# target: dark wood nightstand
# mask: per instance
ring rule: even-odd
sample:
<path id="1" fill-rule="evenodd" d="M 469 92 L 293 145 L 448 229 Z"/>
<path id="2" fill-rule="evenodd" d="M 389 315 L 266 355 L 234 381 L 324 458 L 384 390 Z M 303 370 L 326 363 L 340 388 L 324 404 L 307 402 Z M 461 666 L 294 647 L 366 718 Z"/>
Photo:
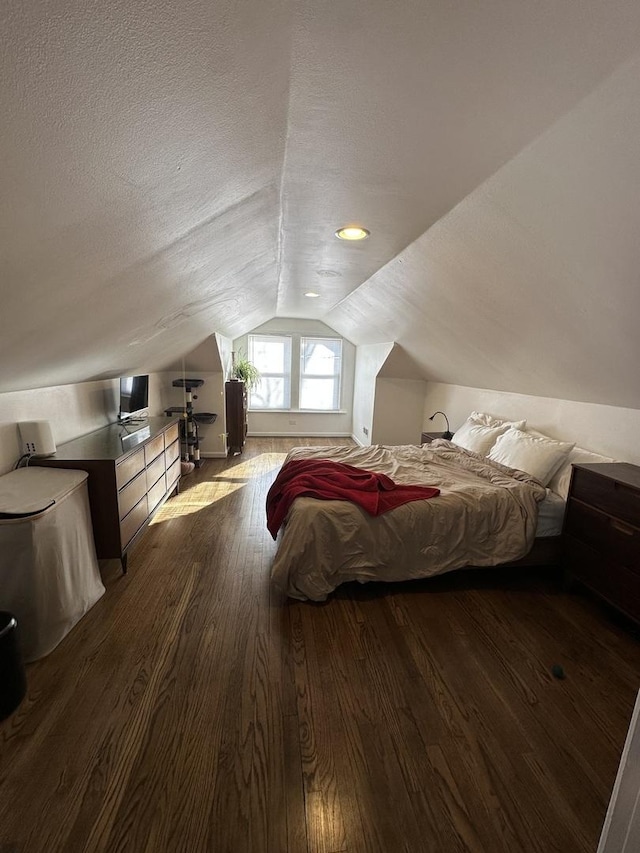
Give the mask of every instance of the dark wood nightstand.
<path id="1" fill-rule="evenodd" d="M 440 439 L 444 437 L 444 432 L 421 432 L 421 444 L 427 444 L 437 439 Z"/>
<path id="2" fill-rule="evenodd" d="M 588 465 L 574 465 L 564 522 L 562 540 L 563 560 L 568 580 L 575 578 L 619 610 L 640 623 L 640 467 L 625 463 L 600 463 Z"/>

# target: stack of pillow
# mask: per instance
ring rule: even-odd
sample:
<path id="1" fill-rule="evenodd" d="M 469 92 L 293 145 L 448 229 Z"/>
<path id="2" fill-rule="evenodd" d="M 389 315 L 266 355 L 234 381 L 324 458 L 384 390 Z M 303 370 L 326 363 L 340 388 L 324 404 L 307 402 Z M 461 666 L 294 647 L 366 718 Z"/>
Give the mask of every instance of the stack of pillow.
<path id="1" fill-rule="evenodd" d="M 498 438 L 512 428 L 523 430 L 526 425 L 526 420 L 516 421 L 508 421 L 497 419 L 491 415 L 474 411 L 455 433 L 452 440 L 456 445 L 484 456 L 487 456 Z"/>
<path id="2" fill-rule="evenodd" d="M 485 413 L 473 412 L 452 438 L 452 442 L 461 447 L 479 454 L 508 467 L 524 471 L 539 480 L 542 484 L 566 499 L 568 493 L 572 464 L 580 462 L 609 462 L 613 459 L 576 447 L 574 443 L 558 441 L 534 430 L 526 430 L 526 421 L 504 421 Z"/>

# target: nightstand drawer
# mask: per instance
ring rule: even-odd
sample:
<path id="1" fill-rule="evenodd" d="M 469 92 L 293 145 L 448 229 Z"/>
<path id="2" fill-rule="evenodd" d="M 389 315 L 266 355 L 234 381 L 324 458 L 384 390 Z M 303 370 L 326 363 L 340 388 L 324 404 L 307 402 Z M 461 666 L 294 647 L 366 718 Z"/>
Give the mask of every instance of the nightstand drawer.
<path id="1" fill-rule="evenodd" d="M 572 537 L 589 545 L 606 559 L 640 573 L 640 530 L 627 522 L 614 518 L 592 507 L 571 499 L 568 503 L 565 521 L 565 531 Z"/>
<path id="2" fill-rule="evenodd" d="M 566 564 L 570 574 L 618 608 L 636 620 L 640 619 L 640 575 L 627 569 L 623 566 L 611 564 L 602 554 L 598 553 L 582 542 L 566 535 L 563 542 Z"/>
<path id="3" fill-rule="evenodd" d="M 615 480 L 610 476 L 604 476 L 585 468 L 577 467 L 574 470 L 571 491 L 571 497 L 598 508 L 605 512 L 640 528 L 640 489 Z"/>

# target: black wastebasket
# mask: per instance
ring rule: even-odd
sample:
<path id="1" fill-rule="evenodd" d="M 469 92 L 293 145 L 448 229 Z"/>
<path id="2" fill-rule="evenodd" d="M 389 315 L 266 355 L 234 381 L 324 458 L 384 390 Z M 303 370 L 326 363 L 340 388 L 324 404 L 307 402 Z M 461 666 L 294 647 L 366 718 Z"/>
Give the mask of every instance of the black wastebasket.
<path id="1" fill-rule="evenodd" d="M 0 611 L 0 720 L 6 719 L 19 705 L 26 694 L 26 676 L 19 643 L 17 621 L 11 612 Z"/>

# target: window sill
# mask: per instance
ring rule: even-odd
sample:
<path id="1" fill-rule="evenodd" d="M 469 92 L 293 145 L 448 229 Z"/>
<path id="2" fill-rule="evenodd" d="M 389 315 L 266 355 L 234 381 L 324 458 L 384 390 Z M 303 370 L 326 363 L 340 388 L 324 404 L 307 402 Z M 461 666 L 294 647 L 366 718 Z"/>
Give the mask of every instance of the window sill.
<path id="1" fill-rule="evenodd" d="M 291 414 L 302 415 L 306 414 L 315 415 L 343 415 L 350 414 L 345 410 L 329 410 L 299 409 L 277 409 L 255 408 L 249 408 L 248 412 L 252 413 L 267 414 Z"/>

